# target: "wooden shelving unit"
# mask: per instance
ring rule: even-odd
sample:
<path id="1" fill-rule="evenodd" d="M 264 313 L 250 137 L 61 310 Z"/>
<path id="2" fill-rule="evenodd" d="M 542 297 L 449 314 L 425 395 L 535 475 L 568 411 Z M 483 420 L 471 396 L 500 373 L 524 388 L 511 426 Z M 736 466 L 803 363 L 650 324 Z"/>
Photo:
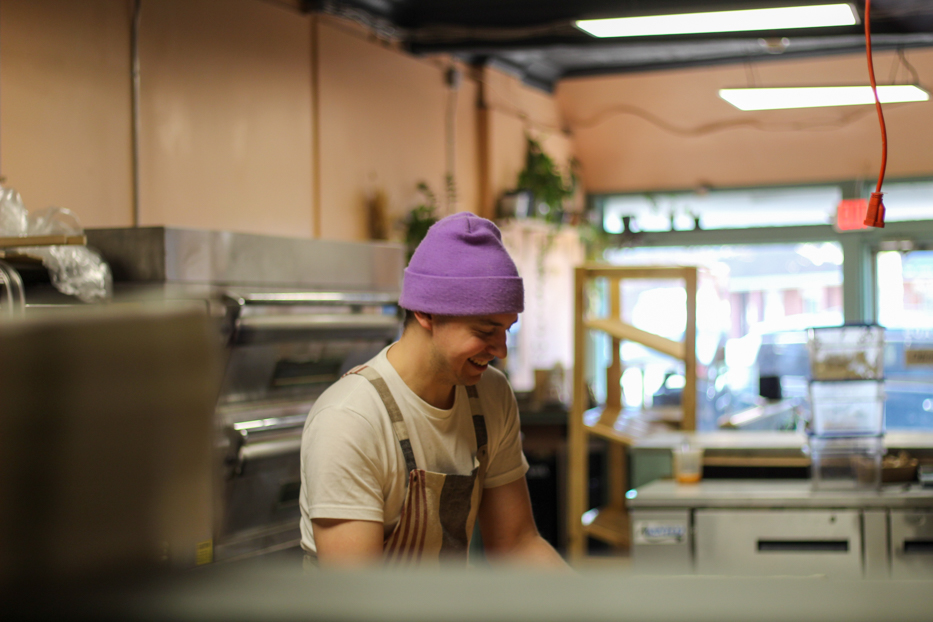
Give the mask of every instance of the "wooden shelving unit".
<path id="1" fill-rule="evenodd" d="M 696 310 L 698 271 L 696 267 L 614 267 L 601 264 L 588 264 L 576 269 L 575 282 L 575 356 L 573 386 L 573 400 L 568 427 L 568 530 L 567 553 L 571 561 L 578 561 L 586 555 L 586 537 L 594 537 L 619 548 L 627 548 L 630 543 L 630 529 L 625 503 L 626 481 L 626 448 L 634 442 L 639 432 L 626 417 L 622 406 L 620 344 L 628 339 L 685 363 L 685 383 L 681 400 L 681 430 L 695 430 L 696 398 Z M 621 282 L 628 279 L 681 280 L 686 292 L 686 328 L 683 342 L 679 342 L 642 330 L 623 321 L 621 311 Z M 607 394 L 605 403 L 598 412 L 598 418 L 587 414 L 588 394 L 585 373 L 587 349 L 587 332 L 596 330 L 611 336 L 612 358 L 607 370 Z M 592 436 L 608 441 L 608 458 L 606 466 L 608 505 L 588 513 L 588 465 L 589 447 Z M 586 308 L 586 288 L 597 279 L 607 279 L 610 311 L 606 317 L 589 317 Z"/>

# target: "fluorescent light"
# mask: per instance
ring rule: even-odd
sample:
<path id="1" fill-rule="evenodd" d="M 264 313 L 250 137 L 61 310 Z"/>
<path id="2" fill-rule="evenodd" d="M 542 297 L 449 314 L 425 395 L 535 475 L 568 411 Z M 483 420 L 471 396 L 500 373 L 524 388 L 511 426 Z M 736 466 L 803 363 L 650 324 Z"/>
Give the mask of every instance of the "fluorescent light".
<path id="1" fill-rule="evenodd" d="M 719 96 L 743 111 L 797 108 L 874 104 L 874 96 L 870 86 L 839 86 L 835 87 L 756 88 L 734 89 L 719 89 Z M 923 101 L 929 101 L 929 95 L 925 90 L 913 85 L 886 85 L 877 87 L 879 99 L 882 103 L 893 103 Z"/>
<path id="2" fill-rule="evenodd" d="M 830 4 L 825 5 L 725 11 L 685 14 L 582 20 L 574 22 L 577 27 L 596 37 L 623 37 L 749 31 L 767 31 L 774 30 L 855 25 L 859 21 L 851 4 Z"/>

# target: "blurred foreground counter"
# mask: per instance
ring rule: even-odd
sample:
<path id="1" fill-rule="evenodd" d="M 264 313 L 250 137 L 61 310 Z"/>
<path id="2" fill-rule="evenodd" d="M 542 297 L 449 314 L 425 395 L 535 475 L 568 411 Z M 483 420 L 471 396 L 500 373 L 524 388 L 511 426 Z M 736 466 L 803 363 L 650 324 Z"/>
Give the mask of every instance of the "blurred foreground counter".
<path id="1" fill-rule="evenodd" d="M 819 577 L 782 577 L 754 578 L 734 576 L 702 577 L 667 576 L 639 577 L 612 571 L 588 572 L 568 576 L 530 571 L 467 571 L 332 573 L 304 573 L 294 565 L 281 566 L 215 565 L 160 580 L 119 588 L 101 586 L 75 594 L 48 594 L 27 608 L 6 608 L 20 619 L 60 618 L 69 619 L 277 621 L 282 620 L 313 620 L 371 622 L 583 621 L 598 620 L 663 621 L 826 621 L 929 620 L 933 607 L 933 581 L 834 581 Z"/>
<path id="2" fill-rule="evenodd" d="M 186 568 L 210 561 L 212 525 L 212 416 L 221 375 L 220 342 L 207 314 L 165 305 L 129 309 L 117 306 L 88 307 L 50 316 L 0 320 L 0 561 L 0 586 L 29 586 L 35 584 L 67 582 L 128 571 Z"/>

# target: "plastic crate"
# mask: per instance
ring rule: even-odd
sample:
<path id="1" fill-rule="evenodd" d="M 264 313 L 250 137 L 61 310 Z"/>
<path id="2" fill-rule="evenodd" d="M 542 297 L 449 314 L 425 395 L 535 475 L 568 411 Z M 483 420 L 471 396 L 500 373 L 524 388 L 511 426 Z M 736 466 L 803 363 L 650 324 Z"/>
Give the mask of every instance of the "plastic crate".
<path id="1" fill-rule="evenodd" d="M 862 490 L 879 489 L 881 485 L 882 459 L 885 452 L 883 437 L 831 437 L 827 438 L 812 436 L 809 441 L 808 450 L 811 460 L 811 477 L 812 485 L 815 490 Z"/>
<path id="2" fill-rule="evenodd" d="M 879 380 L 884 378 L 884 328 L 876 325 L 847 325 L 849 326 L 810 328 L 808 332 L 808 342 L 811 376 L 812 380 Z"/>
<path id="3" fill-rule="evenodd" d="M 885 401 L 884 382 L 875 380 L 849 380 L 845 381 L 811 381 L 810 386 L 811 410 L 811 429 L 817 436 L 850 436 L 854 435 L 875 436 L 884 433 L 884 415 Z"/>

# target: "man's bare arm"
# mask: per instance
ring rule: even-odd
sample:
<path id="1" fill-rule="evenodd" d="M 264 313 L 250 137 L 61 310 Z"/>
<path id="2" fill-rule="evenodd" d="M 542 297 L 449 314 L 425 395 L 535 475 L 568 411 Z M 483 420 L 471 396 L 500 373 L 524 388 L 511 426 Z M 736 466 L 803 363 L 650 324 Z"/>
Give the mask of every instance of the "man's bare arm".
<path id="1" fill-rule="evenodd" d="M 373 521 L 330 519 L 311 519 L 318 559 L 322 566 L 355 566 L 370 565 L 380 562 L 383 550 L 383 524 Z"/>
<path id="2" fill-rule="evenodd" d="M 491 560 L 501 559 L 508 562 L 531 563 L 540 566 L 567 568 L 566 563 L 548 542 L 540 536 L 534 522 L 526 480 L 521 478 L 508 484 L 484 490 L 479 513 L 479 518 L 485 551 Z"/>

